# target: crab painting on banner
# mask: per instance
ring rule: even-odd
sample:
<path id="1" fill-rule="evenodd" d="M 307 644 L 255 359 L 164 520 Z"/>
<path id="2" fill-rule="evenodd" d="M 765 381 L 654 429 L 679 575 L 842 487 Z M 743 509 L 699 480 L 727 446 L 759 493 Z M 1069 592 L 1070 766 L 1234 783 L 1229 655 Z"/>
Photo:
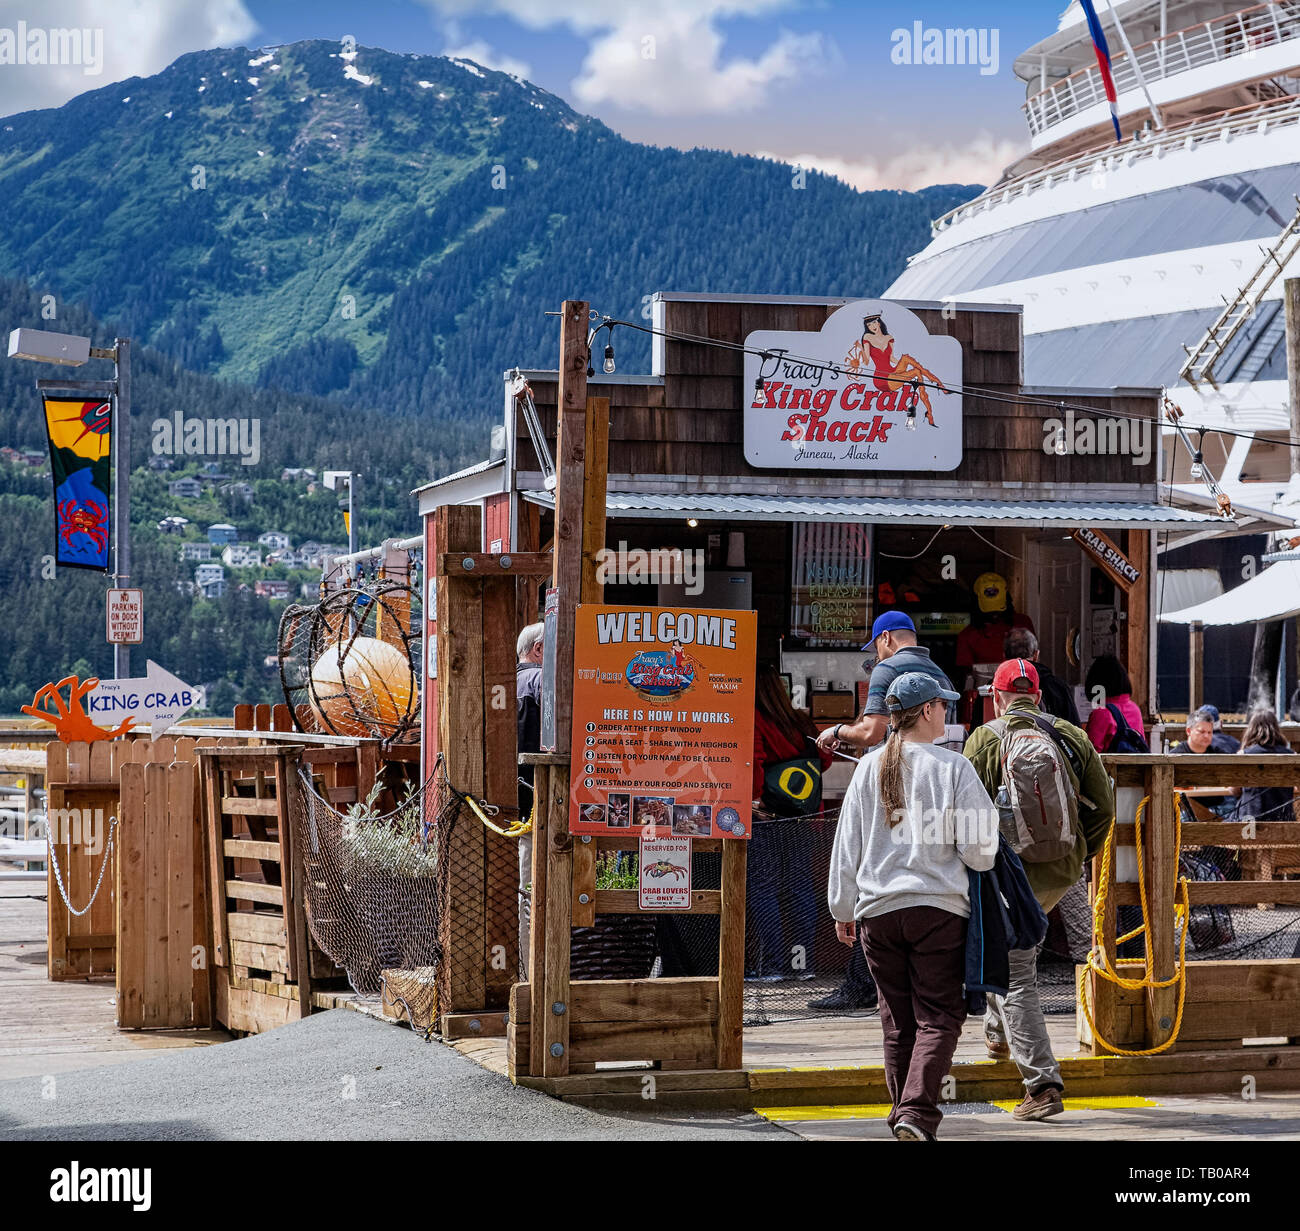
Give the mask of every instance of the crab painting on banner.
<path id="1" fill-rule="evenodd" d="M 83 400 L 44 395 L 44 408 L 50 456 L 56 520 L 55 562 L 59 566 L 108 571 L 111 533 L 109 493 L 111 468 L 112 404 L 104 399 Z"/>
<path id="2" fill-rule="evenodd" d="M 817 331 L 764 330 L 750 333 L 745 340 L 745 458 L 753 467 L 808 470 L 943 471 L 955 469 L 962 459 L 962 348 L 957 338 L 930 334 L 915 314 L 897 303 L 865 299 L 840 306 Z"/>
<path id="3" fill-rule="evenodd" d="M 750 836 L 757 619 L 754 611 L 580 604 L 576 612 L 570 832 L 710 838 L 746 838 Z"/>

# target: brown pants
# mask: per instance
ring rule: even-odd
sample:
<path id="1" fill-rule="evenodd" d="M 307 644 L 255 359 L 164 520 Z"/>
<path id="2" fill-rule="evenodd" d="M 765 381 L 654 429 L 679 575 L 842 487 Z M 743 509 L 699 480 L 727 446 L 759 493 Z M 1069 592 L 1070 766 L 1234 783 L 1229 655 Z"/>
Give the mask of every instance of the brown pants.
<path id="1" fill-rule="evenodd" d="M 863 951 L 879 990 L 886 1082 L 893 1106 L 887 1121 L 891 1129 L 899 1119 L 907 1120 L 930 1133 L 936 1133 L 942 1116 L 937 1105 L 944 1077 L 948 1074 L 967 1010 L 963 992 L 966 919 L 934 907 L 911 907 L 858 921 L 858 934 Z"/>

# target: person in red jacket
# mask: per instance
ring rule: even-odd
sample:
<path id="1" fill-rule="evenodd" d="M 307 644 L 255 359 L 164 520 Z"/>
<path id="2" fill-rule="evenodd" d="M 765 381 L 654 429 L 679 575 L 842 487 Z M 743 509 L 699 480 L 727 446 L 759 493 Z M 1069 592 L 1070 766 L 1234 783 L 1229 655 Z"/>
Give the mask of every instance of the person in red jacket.
<path id="1" fill-rule="evenodd" d="M 812 977 L 813 950 L 820 900 L 812 869 L 812 838 L 808 823 L 799 819 L 820 796 L 820 772 L 830 765 L 833 755 L 816 747 L 817 728 L 806 711 L 794 707 L 774 664 L 761 665 L 756 678 L 753 771 L 753 802 L 762 814 L 789 819 L 766 820 L 757 814 L 747 851 L 747 920 L 753 958 L 750 977 L 771 980 Z M 784 775 L 786 794 L 767 781 L 769 769 L 801 760 L 806 768 L 794 766 Z M 790 910 L 784 919 L 781 904 L 783 882 L 787 886 Z M 817 775 L 815 786 L 808 770 Z"/>

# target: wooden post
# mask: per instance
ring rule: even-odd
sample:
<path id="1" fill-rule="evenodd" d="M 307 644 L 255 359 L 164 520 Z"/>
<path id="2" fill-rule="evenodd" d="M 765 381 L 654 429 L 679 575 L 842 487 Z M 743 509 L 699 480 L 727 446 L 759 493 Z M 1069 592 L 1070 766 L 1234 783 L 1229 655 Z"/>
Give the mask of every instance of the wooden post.
<path id="1" fill-rule="evenodd" d="M 1189 688 L 1188 711 L 1189 715 L 1199 709 L 1203 702 L 1204 627 L 1201 621 L 1193 620 L 1189 627 Z"/>
<path id="2" fill-rule="evenodd" d="M 588 473 L 587 446 L 592 434 L 587 386 L 589 304 L 579 301 L 565 301 L 562 310 L 558 400 L 555 541 L 552 584 L 559 592 L 556 641 L 555 708 L 556 761 L 548 777 L 546 844 L 534 843 L 535 859 L 546 858 L 544 922 L 533 921 L 533 934 L 545 934 L 542 965 L 530 967 L 532 1033 L 542 1041 L 541 1068 L 533 1073 L 553 1078 L 569 1074 L 570 975 L 573 866 L 573 843 L 569 828 L 569 752 L 571 739 L 575 606 L 584 595 L 585 543 L 588 502 L 605 502 L 605 470 Z"/>
<path id="3" fill-rule="evenodd" d="M 530 1002 L 529 1073 L 536 1076 L 544 1072 L 543 1058 L 545 1050 L 540 1015 L 545 986 L 547 894 L 550 779 L 551 765 L 534 763 L 534 790 L 536 803 L 534 817 L 528 970 Z"/>
<path id="4" fill-rule="evenodd" d="M 717 1040 L 716 1067 L 722 1071 L 742 1068 L 743 1030 L 743 988 L 746 915 L 745 904 L 747 861 L 746 841 L 724 840 L 722 844 Z"/>
<path id="5" fill-rule="evenodd" d="M 483 620 L 484 795 L 490 802 L 505 808 L 516 808 L 518 799 L 516 657 L 518 578 L 507 574 L 481 580 Z M 518 971 L 519 924 L 518 919 L 518 893 L 519 859 L 518 842 L 488 831 L 484 835 L 485 873 L 484 967 L 485 999 L 481 1007 L 506 1008 Z"/>
<path id="6" fill-rule="evenodd" d="M 447 775 L 458 790 L 481 798 L 484 794 L 483 597 L 480 580 L 440 574 L 436 581 L 439 632 L 437 650 L 439 697 L 438 746 L 445 759 Z M 482 1010 L 485 1006 L 485 828 L 467 813 L 453 829 L 439 857 L 449 860 L 448 899 L 442 906 L 443 952 L 447 954 L 439 987 L 439 1013 Z M 478 552 L 481 546 L 480 511 L 476 506 L 446 506 L 435 512 L 433 533 L 440 552 Z M 466 938 L 477 938 L 477 955 L 465 952 Z"/>
<path id="7" fill-rule="evenodd" d="M 1170 979 L 1175 972 L 1174 890 L 1179 854 L 1175 841 L 1176 823 L 1173 794 L 1173 767 L 1167 763 L 1150 766 L 1147 789 L 1150 800 L 1143 818 L 1143 847 L 1138 856 L 1144 860 L 1147 904 L 1146 963 L 1148 974 L 1156 980 Z M 1147 989 L 1145 1047 L 1154 1047 L 1166 1041 L 1172 1033 L 1177 1004 L 1177 987 Z"/>

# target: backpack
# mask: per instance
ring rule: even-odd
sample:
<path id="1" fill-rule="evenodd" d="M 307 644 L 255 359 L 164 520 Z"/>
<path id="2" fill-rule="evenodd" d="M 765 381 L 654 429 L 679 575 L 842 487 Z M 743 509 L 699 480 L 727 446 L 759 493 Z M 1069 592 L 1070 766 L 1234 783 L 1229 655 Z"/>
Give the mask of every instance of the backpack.
<path id="1" fill-rule="evenodd" d="M 814 741 L 807 739 L 806 744 L 811 746 L 804 755 L 769 765 L 765 771 L 761 802 L 765 810 L 778 816 L 791 817 L 812 815 L 821 811 L 822 791 L 821 760 Z"/>
<path id="2" fill-rule="evenodd" d="M 1108 746 L 1105 751 L 1109 753 L 1124 754 L 1149 752 L 1149 747 L 1143 736 L 1129 726 L 1118 706 L 1113 703 L 1107 703 L 1106 708 L 1116 723 L 1116 730 Z"/>
<path id="3" fill-rule="evenodd" d="M 1023 863 L 1046 863 L 1072 855 L 1079 833 L 1077 798 L 1058 742 L 1037 724 L 1012 727 L 1004 717 L 987 724 L 1000 738 L 999 761 L 1003 779 L 997 795 L 1000 830 Z"/>

